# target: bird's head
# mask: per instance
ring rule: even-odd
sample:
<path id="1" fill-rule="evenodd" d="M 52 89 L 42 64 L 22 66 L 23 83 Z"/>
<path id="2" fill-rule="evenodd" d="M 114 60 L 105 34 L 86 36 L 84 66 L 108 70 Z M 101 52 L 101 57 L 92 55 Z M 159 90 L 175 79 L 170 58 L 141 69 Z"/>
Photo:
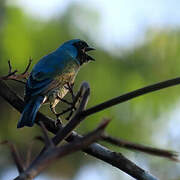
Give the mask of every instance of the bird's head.
<path id="1" fill-rule="evenodd" d="M 87 52 L 92 50 L 96 50 L 95 49 L 89 46 L 85 41 L 78 39 L 75 39 L 68 41 L 63 44 L 63 46 L 67 49 L 68 49 L 72 56 L 77 59 L 80 64 L 81 65 L 87 62 L 91 61 L 95 61 L 95 59 L 88 55 Z"/>

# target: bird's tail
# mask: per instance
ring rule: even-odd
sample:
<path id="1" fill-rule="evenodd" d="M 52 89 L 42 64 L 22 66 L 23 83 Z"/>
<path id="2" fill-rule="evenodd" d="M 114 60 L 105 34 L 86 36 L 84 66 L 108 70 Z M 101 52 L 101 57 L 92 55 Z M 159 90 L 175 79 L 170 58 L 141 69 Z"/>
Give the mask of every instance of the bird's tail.
<path id="1" fill-rule="evenodd" d="M 34 123 L 36 115 L 44 99 L 44 97 L 43 96 L 39 96 L 33 99 L 29 100 L 25 106 L 25 107 L 21 115 L 21 117 L 18 123 L 17 128 L 20 128 L 26 126 L 32 127 Z"/>

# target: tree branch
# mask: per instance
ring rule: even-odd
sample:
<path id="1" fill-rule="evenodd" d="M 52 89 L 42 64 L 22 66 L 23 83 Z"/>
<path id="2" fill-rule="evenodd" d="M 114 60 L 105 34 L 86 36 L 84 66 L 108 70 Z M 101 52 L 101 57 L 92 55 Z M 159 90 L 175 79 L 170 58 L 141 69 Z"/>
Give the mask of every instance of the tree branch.
<path id="1" fill-rule="evenodd" d="M 125 157 L 120 153 L 116 153 L 96 143 L 92 143 L 87 149 L 83 150 L 85 152 L 90 155 L 110 164 L 115 167 L 116 167 L 121 170 L 138 180 L 158 180 L 146 171 L 136 165 Z M 1 96 L 9 103 L 21 113 L 24 107 L 24 103 L 20 97 L 10 88 L 1 80 L 0 81 L 0 96 Z M 52 132 L 52 133 L 56 134 L 59 129 L 59 128 L 54 125 L 54 121 L 49 118 L 38 112 L 37 114 L 36 121 L 43 121 L 44 124 L 48 131 Z M 83 137 L 74 132 L 72 132 L 70 136 L 66 139 L 69 143 L 70 142 Z"/>
<path id="2" fill-rule="evenodd" d="M 8 141 L 4 141 L 0 143 L 0 144 L 4 145 L 4 144 L 9 146 L 9 149 L 10 147 L 12 157 L 16 165 L 19 172 L 20 173 L 24 172 L 25 168 L 25 166 L 21 156 L 19 152 L 14 144 Z"/>
<path id="3" fill-rule="evenodd" d="M 152 155 L 158 156 L 162 157 L 167 158 L 174 161 L 179 161 L 178 158 L 178 154 L 177 152 L 165 150 L 151 147 L 140 144 L 134 143 L 118 138 L 119 139 L 110 136 L 106 134 L 103 134 L 102 139 L 103 140 L 109 143 L 126 149 L 138 151 Z"/>
<path id="4" fill-rule="evenodd" d="M 125 102 L 129 100 L 145 94 L 149 93 L 163 89 L 180 84 L 180 77 L 179 77 L 177 78 L 176 78 L 168 80 L 151 85 L 147 86 L 143 88 L 138 89 L 114 98 L 99 104 L 92 107 L 82 112 L 83 117 L 84 116 L 88 116 L 103 110 L 118 104 Z"/>
<path id="5" fill-rule="evenodd" d="M 0 77 L 1 80 L 12 80 L 25 84 L 25 82 L 20 80 L 23 79 L 27 79 L 29 75 L 28 71 L 32 62 L 32 60 L 30 57 L 29 62 L 24 72 L 19 74 L 15 74 L 19 71 L 16 71 L 18 70 L 12 71 L 12 68 L 10 60 L 8 60 L 8 64 L 9 70 L 7 75 L 5 76 Z"/>
<path id="6" fill-rule="evenodd" d="M 34 178 L 44 169 L 50 165 L 50 163 L 54 162 L 57 158 L 61 158 L 69 154 L 85 148 L 94 142 L 101 138 L 101 136 L 106 126 L 108 125 L 109 121 L 104 121 L 104 122 L 100 124 L 97 128 L 82 138 L 65 145 L 59 147 L 55 147 L 54 145 L 53 149 L 50 145 L 49 147 L 42 155 L 42 156 L 35 161 L 27 170 L 19 175 L 15 180 L 25 180 L 29 178 L 33 179 Z"/>

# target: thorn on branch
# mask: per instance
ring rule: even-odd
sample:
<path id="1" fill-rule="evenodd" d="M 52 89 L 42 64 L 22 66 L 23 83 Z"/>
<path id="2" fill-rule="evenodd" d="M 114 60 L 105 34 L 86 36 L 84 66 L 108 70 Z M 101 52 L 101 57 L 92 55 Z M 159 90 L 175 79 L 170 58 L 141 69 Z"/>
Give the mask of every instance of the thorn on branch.
<path id="1" fill-rule="evenodd" d="M 25 168 L 25 166 L 21 156 L 19 152 L 14 144 L 8 141 L 4 141 L 0 143 L 2 145 L 8 145 L 11 152 L 12 157 L 16 165 L 19 172 L 20 173 L 24 172 Z"/>
<path id="2" fill-rule="evenodd" d="M 104 134 L 104 132 L 103 134 L 104 130 L 110 122 L 112 120 L 108 119 L 103 119 L 101 123 L 100 123 L 96 129 L 84 136 L 85 137 L 91 136 L 92 134 L 93 133 L 100 132 L 101 136 L 100 137 L 101 139 Z"/>

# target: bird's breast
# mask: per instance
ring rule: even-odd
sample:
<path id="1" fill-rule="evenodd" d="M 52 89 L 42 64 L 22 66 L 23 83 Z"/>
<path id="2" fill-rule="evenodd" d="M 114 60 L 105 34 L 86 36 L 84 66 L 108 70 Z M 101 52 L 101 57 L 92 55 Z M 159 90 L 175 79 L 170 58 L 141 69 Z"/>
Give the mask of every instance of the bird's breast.
<path id="1" fill-rule="evenodd" d="M 53 80 L 45 93 L 46 94 L 49 96 L 50 95 L 55 91 L 58 91 L 59 97 L 62 98 L 67 94 L 68 90 L 66 87 L 67 87 L 67 83 L 72 84 L 74 82 L 76 75 L 78 71 L 78 69 L 77 65 L 73 64 L 70 64 L 65 67 L 67 68 L 64 68 L 63 72 L 62 72 L 53 79 L 55 80 Z"/>

